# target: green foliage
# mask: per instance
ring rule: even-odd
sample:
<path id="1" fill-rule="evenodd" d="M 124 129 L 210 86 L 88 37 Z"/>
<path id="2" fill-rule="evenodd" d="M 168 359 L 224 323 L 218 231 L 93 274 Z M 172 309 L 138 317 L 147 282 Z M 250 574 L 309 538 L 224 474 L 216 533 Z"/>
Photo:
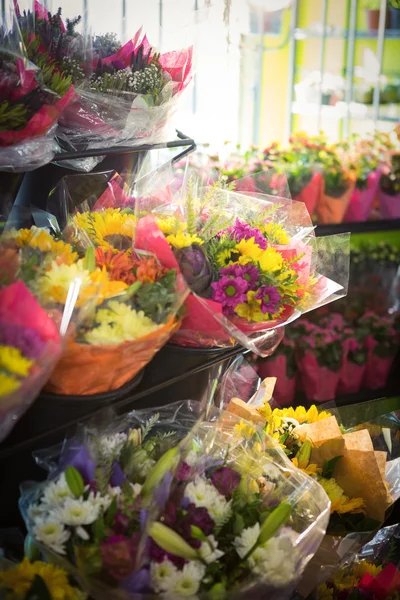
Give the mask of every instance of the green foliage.
<path id="1" fill-rule="evenodd" d="M 69 488 L 73 495 L 77 498 L 81 497 L 83 493 L 84 489 L 84 483 L 82 477 L 77 469 L 69 465 L 65 470 L 64 475 Z"/>
<path id="2" fill-rule="evenodd" d="M 35 575 L 34 579 L 30 588 L 25 596 L 25 600 L 52 600 L 52 597 L 47 587 L 45 582 L 39 575 Z"/>
<path id="3" fill-rule="evenodd" d="M 28 119 L 28 110 L 26 106 L 22 104 L 16 104 L 12 105 L 6 100 L 0 103 L 0 131 L 7 131 L 14 130 L 14 131 L 22 129 L 27 125 Z"/>
<path id="4" fill-rule="evenodd" d="M 134 301 L 140 310 L 155 323 L 160 324 L 167 321 L 176 304 L 176 294 L 175 290 L 176 274 L 176 270 L 171 270 L 157 282 L 145 284 L 137 291 Z"/>
<path id="5" fill-rule="evenodd" d="M 141 425 L 142 436 L 142 440 L 146 440 L 145 439 L 158 421 L 159 421 L 160 415 L 159 413 L 156 413 L 146 421 L 144 425 Z"/>
<path id="6" fill-rule="evenodd" d="M 338 463 L 343 457 L 344 456 L 337 456 L 329 460 L 325 460 L 323 466 L 322 473 L 322 477 L 326 478 L 327 479 L 332 479 L 335 468 Z"/>

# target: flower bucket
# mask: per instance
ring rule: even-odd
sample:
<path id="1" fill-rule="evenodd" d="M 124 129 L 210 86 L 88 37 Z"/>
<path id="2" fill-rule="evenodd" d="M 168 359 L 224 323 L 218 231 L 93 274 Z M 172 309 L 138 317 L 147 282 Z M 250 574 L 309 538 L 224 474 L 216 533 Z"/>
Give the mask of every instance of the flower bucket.
<path id="1" fill-rule="evenodd" d="M 382 358 L 371 352 L 368 359 L 363 385 L 365 387 L 369 389 L 377 389 L 384 388 L 386 384 L 393 361 L 393 357 L 386 358 Z"/>
<path id="2" fill-rule="evenodd" d="M 303 390 L 308 400 L 318 402 L 327 402 L 335 398 L 340 375 L 340 369 L 336 372 L 319 365 L 316 356 L 310 352 L 306 352 L 304 356 L 298 359 L 298 363 Z"/>
<path id="3" fill-rule="evenodd" d="M 390 195 L 386 193 L 379 189 L 379 199 L 380 209 L 381 215 L 383 219 L 395 219 L 400 218 L 400 194 Z"/>
<path id="4" fill-rule="evenodd" d="M 293 200 L 304 202 L 311 217 L 313 216 L 317 206 L 320 202 L 323 191 L 323 179 L 321 173 L 315 173 L 312 178 L 310 182 L 304 187 L 300 194 L 298 194 Z"/>
<path id="5" fill-rule="evenodd" d="M 287 376 L 287 360 L 285 355 L 282 354 L 275 357 L 269 358 L 261 363 L 257 372 L 262 380 L 269 377 L 276 377 L 277 379 L 273 394 L 273 398 L 280 407 L 291 406 L 293 403 L 295 397 L 296 383 L 296 377 L 289 379 Z"/>
<path id="6" fill-rule="evenodd" d="M 377 192 L 381 173 L 378 170 L 371 173 L 368 177 L 367 189 L 364 190 L 354 189 L 344 220 L 346 222 L 366 221 L 370 215 Z"/>
<path id="7" fill-rule="evenodd" d="M 318 218 L 318 222 L 322 224 L 333 224 L 342 222 L 347 211 L 355 186 L 355 175 L 351 174 L 348 179 L 349 185 L 346 191 L 338 197 L 330 196 L 324 193 L 322 194 L 321 201 L 317 210 Z"/>
<path id="8" fill-rule="evenodd" d="M 362 365 L 357 365 L 356 363 L 346 360 L 340 372 L 340 377 L 338 387 L 338 394 L 351 394 L 356 393 L 360 390 L 362 382 L 366 369 L 366 364 Z"/>

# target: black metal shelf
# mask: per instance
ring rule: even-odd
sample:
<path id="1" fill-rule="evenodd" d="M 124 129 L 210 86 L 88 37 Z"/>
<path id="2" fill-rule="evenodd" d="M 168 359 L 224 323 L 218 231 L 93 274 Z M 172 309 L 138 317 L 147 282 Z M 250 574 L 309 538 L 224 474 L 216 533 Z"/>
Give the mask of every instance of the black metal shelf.
<path id="1" fill-rule="evenodd" d="M 368 221 L 347 223 L 345 222 L 337 224 L 325 224 L 317 225 L 315 232 L 318 237 L 348 232 L 356 234 L 359 233 L 369 233 L 383 231 L 393 231 L 400 230 L 400 219 L 394 219 L 392 220 L 384 220 Z"/>

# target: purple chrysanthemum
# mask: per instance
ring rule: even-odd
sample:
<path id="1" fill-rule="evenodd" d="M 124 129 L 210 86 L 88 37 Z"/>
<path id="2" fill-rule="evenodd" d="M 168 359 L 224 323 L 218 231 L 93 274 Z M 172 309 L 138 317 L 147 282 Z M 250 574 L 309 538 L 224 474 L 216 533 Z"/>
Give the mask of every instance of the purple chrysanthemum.
<path id="1" fill-rule="evenodd" d="M 259 276 L 259 272 L 258 268 L 251 265 L 250 263 L 246 265 L 234 265 L 226 267 L 221 269 L 221 274 L 224 276 L 237 278 L 236 277 L 242 278 L 248 282 L 248 290 L 254 290 L 258 282 Z"/>
<path id="2" fill-rule="evenodd" d="M 37 330 L 29 327 L 24 327 L 14 324 L 12 324 L 1 321 L 0 324 L 0 344 L 2 345 L 11 346 L 19 349 L 22 355 L 30 359 L 35 359 L 39 357 L 43 354 L 46 344 L 41 337 Z"/>
<path id="3" fill-rule="evenodd" d="M 265 238 L 259 229 L 252 227 L 246 223 L 237 218 L 233 227 L 228 228 L 227 231 L 232 239 L 234 239 L 239 243 L 242 239 L 246 240 L 254 238 L 255 243 L 259 245 L 260 248 L 264 250 L 267 246 L 267 242 Z"/>
<path id="4" fill-rule="evenodd" d="M 271 314 L 275 313 L 281 300 L 281 296 L 276 287 L 270 286 L 262 286 L 259 290 L 254 298 L 262 301 L 260 309 L 263 314 L 269 313 Z"/>
<path id="5" fill-rule="evenodd" d="M 245 302 L 247 298 L 246 294 L 248 287 L 248 282 L 244 279 L 239 277 L 235 278 L 223 276 L 218 282 L 212 284 L 211 287 L 213 288 L 212 297 L 215 301 L 219 302 L 225 307 L 235 307 L 239 304 Z"/>

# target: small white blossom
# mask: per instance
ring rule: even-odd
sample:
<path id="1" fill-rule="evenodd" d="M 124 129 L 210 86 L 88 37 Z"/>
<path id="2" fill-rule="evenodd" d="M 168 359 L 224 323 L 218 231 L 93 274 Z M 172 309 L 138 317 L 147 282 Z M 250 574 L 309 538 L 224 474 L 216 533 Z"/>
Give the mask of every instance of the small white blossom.
<path id="1" fill-rule="evenodd" d="M 232 501 L 227 501 L 225 497 L 220 494 L 211 505 L 207 509 L 211 517 L 217 525 L 225 523 L 230 516 L 232 512 L 231 505 Z"/>
<path id="2" fill-rule="evenodd" d="M 199 455 L 193 450 L 191 450 L 186 456 L 184 461 L 188 466 L 193 467 L 196 465 L 199 459 Z"/>
<path id="3" fill-rule="evenodd" d="M 240 558 L 244 558 L 248 553 L 256 544 L 260 533 L 260 525 L 261 524 L 257 523 L 253 526 L 248 528 L 244 528 L 240 535 L 235 538 L 233 543 Z"/>
<path id="4" fill-rule="evenodd" d="M 224 552 L 218 549 L 217 541 L 213 535 L 207 537 L 208 542 L 204 541 L 201 545 L 199 549 L 199 553 L 201 557 L 207 564 L 211 564 L 211 563 L 216 561 L 224 555 Z"/>
<path id="5" fill-rule="evenodd" d="M 64 505 L 55 510 L 55 514 L 60 522 L 66 525 L 73 526 L 88 525 L 94 522 L 98 518 L 101 508 L 101 504 L 98 502 L 93 503 L 88 500 L 67 498 Z"/>
<path id="6" fill-rule="evenodd" d="M 176 598 L 177 596 L 188 597 L 196 595 L 199 590 L 201 582 L 205 574 L 206 569 L 204 565 L 197 561 L 191 561 L 186 563 L 181 571 L 178 571 L 178 573 L 172 589 L 168 589 L 168 592 Z"/>
<path id="7" fill-rule="evenodd" d="M 90 538 L 89 534 L 87 532 L 83 527 L 79 526 L 80 527 L 77 527 L 75 531 L 78 536 L 79 537 L 85 541 L 88 541 Z"/>
<path id="8" fill-rule="evenodd" d="M 52 507 L 56 507 L 63 503 L 65 499 L 69 497 L 74 497 L 69 487 L 65 477 L 64 472 L 58 479 L 47 484 L 44 490 L 42 498 L 42 503 L 47 505 L 51 508 Z"/>
<path id="9" fill-rule="evenodd" d="M 256 549 L 249 558 L 249 566 L 254 574 L 261 577 L 275 587 L 280 587 L 285 586 L 292 582 L 296 577 L 298 557 L 294 547 L 294 540 L 295 536 L 294 532 L 289 529 L 284 529 L 278 535 L 271 539 L 261 547 Z"/>
<path id="10" fill-rule="evenodd" d="M 216 488 L 203 477 L 199 476 L 194 479 L 194 481 L 188 483 L 185 490 L 185 498 L 186 498 L 197 507 L 202 507 L 206 508 L 210 515 L 217 525 L 225 521 L 231 512 L 231 501 L 228 502 L 225 497 L 220 494 Z"/>
<path id="11" fill-rule="evenodd" d="M 121 451 L 123 446 L 127 440 L 127 434 L 123 433 L 117 433 L 115 434 L 102 436 L 99 441 L 100 452 L 102 456 L 106 458 L 110 458 L 114 459 L 118 457 Z"/>
<path id="12" fill-rule="evenodd" d="M 63 525 L 58 522 L 52 515 L 46 520 L 42 518 L 37 518 L 33 529 L 33 533 L 35 538 L 57 553 L 60 554 L 65 554 L 65 544 L 68 540 L 70 536 L 70 532 L 66 531 Z"/>
<path id="13" fill-rule="evenodd" d="M 162 563 L 151 562 L 150 573 L 153 590 L 158 593 L 164 592 L 174 587 L 178 571 L 175 565 L 168 559 L 164 559 Z"/>

